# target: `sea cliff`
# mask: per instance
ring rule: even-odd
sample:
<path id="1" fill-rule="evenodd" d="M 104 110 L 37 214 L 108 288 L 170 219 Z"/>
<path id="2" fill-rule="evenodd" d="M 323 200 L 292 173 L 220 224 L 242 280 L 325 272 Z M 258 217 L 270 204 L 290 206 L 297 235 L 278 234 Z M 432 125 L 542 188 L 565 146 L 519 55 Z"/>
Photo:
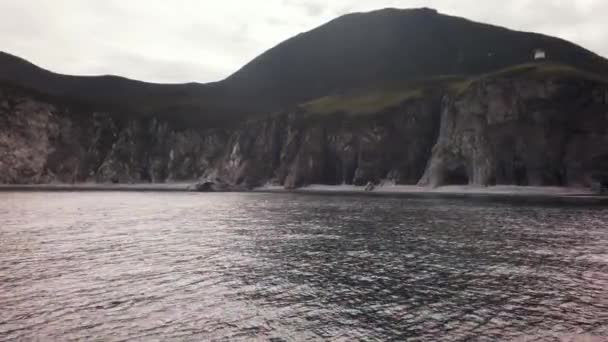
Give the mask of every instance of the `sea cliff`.
<path id="1" fill-rule="evenodd" d="M 255 117 L 233 125 L 218 127 L 183 127 L 164 117 L 131 115 L 127 112 L 99 112 L 55 102 L 23 89 L 3 86 L 0 90 L 0 183 L 17 184 L 96 182 L 103 183 L 159 183 L 171 181 L 195 181 L 209 189 L 249 189 L 266 184 L 295 188 L 311 184 L 363 184 L 388 180 L 398 184 L 416 184 L 434 186 L 455 184 L 494 185 L 590 186 L 594 180 L 594 160 L 608 154 L 608 86 L 601 80 L 572 72 L 541 73 L 535 69 L 527 72 L 503 72 L 471 80 L 403 88 L 399 97 L 369 99 L 369 94 L 330 97 L 296 106 L 286 111 Z M 348 106 L 354 99 L 360 102 Z"/>

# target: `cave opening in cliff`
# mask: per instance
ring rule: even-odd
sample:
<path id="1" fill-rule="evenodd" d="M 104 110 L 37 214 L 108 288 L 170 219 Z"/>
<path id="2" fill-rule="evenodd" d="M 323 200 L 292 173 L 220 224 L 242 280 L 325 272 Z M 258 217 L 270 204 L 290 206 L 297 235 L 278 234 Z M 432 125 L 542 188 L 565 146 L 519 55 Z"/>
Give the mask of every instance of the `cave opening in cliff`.
<path id="1" fill-rule="evenodd" d="M 515 162 L 517 163 L 514 163 L 513 174 L 513 180 L 515 185 L 521 186 L 525 186 L 529 185 L 529 182 L 528 171 L 526 167 L 523 163 L 519 162 Z"/>
<path id="2" fill-rule="evenodd" d="M 444 181 L 444 185 L 469 185 L 469 178 L 467 170 L 464 165 L 460 165 L 460 166 L 453 168 L 448 169 L 445 174 Z"/>
<path id="3" fill-rule="evenodd" d="M 142 167 L 139 171 L 139 176 L 141 181 L 146 182 L 152 182 L 152 177 L 148 168 L 146 167 Z"/>
<path id="4" fill-rule="evenodd" d="M 354 184 L 355 175 L 358 167 L 358 160 L 359 159 L 355 158 L 352 160 L 348 160 L 341 163 L 340 168 L 342 172 L 342 176 L 341 183 L 345 184 L 350 185 Z"/>

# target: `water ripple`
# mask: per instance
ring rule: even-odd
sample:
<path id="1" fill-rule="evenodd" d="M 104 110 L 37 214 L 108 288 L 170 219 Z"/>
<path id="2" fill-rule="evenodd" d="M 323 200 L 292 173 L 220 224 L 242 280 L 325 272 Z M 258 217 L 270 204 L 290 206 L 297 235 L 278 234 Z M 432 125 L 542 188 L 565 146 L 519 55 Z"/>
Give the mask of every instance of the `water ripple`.
<path id="1" fill-rule="evenodd" d="M 248 340 L 297 341 L 305 340 L 516 341 L 608 341 L 608 209 L 472 203 L 460 201 L 252 194 L 122 193 L 0 193 L 0 340 L 95 340 L 116 341 L 139 340 Z"/>

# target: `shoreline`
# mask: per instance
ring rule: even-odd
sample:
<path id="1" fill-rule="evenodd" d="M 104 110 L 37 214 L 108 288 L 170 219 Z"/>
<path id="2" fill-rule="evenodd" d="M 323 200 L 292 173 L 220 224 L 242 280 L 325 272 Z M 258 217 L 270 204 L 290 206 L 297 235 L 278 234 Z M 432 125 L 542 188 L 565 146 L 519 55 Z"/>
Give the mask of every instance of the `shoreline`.
<path id="1" fill-rule="evenodd" d="M 419 199 L 456 199 L 499 202 L 507 201 L 528 204 L 569 204 L 592 205 L 608 205 L 608 196 L 595 194 L 588 189 L 580 188 L 558 187 L 510 186 L 492 186 L 488 187 L 468 186 L 447 186 L 436 188 L 402 185 L 388 185 L 376 187 L 374 191 L 366 192 L 363 186 L 339 185 L 334 186 L 320 185 L 310 185 L 310 186 L 289 190 L 279 186 L 267 186 L 254 189 L 253 192 L 266 193 L 289 193 L 315 195 L 355 196 L 385 197 Z"/>
<path id="2" fill-rule="evenodd" d="M 263 186 L 241 193 L 272 193 L 337 196 L 357 196 L 431 199 L 461 199 L 487 201 L 511 201 L 525 203 L 547 203 L 570 204 L 608 205 L 608 196 L 595 194 L 588 189 L 582 188 L 555 187 L 511 186 L 492 186 L 488 187 L 466 186 L 446 186 L 433 189 L 419 186 L 401 185 L 386 185 L 376 187 L 374 191 L 366 192 L 363 186 L 341 185 L 312 185 L 291 190 L 278 186 Z M 89 183 L 73 184 L 42 184 L 0 185 L 0 192 L 143 192 L 198 192 L 191 189 L 194 182 L 182 183 L 110 184 Z"/>
<path id="3" fill-rule="evenodd" d="M 190 188 L 194 182 L 189 183 L 150 183 L 128 184 L 110 184 L 90 183 L 68 184 L 4 184 L 0 185 L 0 192 L 19 191 L 43 192 L 46 191 L 69 192 L 73 191 L 76 192 L 86 191 L 99 192 L 105 191 L 132 192 L 191 192 Z"/>
<path id="4" fill-rule="evenodd" d="M 267 186 L 254 189 L 254 191 L 269 191 L 314 192 L 347 192 L 371 194 L 412 193 L 453 194 L 469 194 L 476 195 L 487 194 L 520 195 L 538 195 L 561 196 L 592 196 L 596 195 L 590 189 L 570 187 L 542 186 L 518 186 L 506 185 L 490 186 L 486 187 L 465 185 L 461 186 L 455 186 L 451 185 L 434 188 L 412 185 L 383 185 L 375 187 L 373 191 L 366 192 L 364 186 L 344 185 L 327 185 L 315 184 L 291 190 L 287 190 L 280 186 Z"/>

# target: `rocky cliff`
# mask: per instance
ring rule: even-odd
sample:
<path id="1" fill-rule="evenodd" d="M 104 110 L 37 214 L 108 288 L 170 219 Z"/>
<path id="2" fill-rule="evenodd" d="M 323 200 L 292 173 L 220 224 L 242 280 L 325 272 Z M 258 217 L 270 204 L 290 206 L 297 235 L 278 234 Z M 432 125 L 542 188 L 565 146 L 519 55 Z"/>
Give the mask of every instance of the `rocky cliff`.
<path id="1" fill-rule="evenodd" d="M 279 184 L 292 188 L 314 183 L 331 184 L 365 184 L 370 181 L 389 180 L 399 184 L 417 184 L 434 186 L 453 184 L 590 185 L 593 172 L 593 159 L 608 154 L 608 86 L 601 80 L 571 70 L 547 73 L 534 69 L 526 72 L 504 73 L 428 87 L 403 89 L 400 96 L 381 103 L 365 94 L 355 95 L 355 107 L 326 99 L 294 107 L 290 110 L 223 128 L 185 128 L 165 119 L 129 115 L 125 113 L 92 112 L 42 98 L 27 91 L 9 87 L 0 88 L 0 183 L 99 182 L 161 182 L 199 179 L 212 188 L 245 189 L 269 183 Z M 365 97 L 372 107 L 360 101 Z"/>
<path id="2" fill-rule="evenodd" d="M 43 183 L 56 182 L 69 183 L 90 181 L 95 182 L 161 182 L 196 178 L 200 171 L 206 169 L 218 154 L 224 138 L 223 132 L 210 130 L 203 133 L 188 129 L 174 130 L 169 123 L 155 118 L 130 117 L 127 113 L 114 114 L 99 112 L 82 113 L 81 110 L 62 105 L 55 105 L 18 89 L 3 87 L 0 91 L 0 183 Z"/>
<path id="3" fill-rule="evenodd" d="M 485 79 L 475 83 L 462 95 L 446 97 L 442 110 L 440 133 L 425 174 L 420 181 L 421 185 L 467 184 L 484 185 L 495 184 L 542 185 L 589 185 L 592 179 L 593 159 L 608 154 L 608 88 L 605 83 L 572 75 L 553 77 L 539 77 L 535 74 Z"/>

